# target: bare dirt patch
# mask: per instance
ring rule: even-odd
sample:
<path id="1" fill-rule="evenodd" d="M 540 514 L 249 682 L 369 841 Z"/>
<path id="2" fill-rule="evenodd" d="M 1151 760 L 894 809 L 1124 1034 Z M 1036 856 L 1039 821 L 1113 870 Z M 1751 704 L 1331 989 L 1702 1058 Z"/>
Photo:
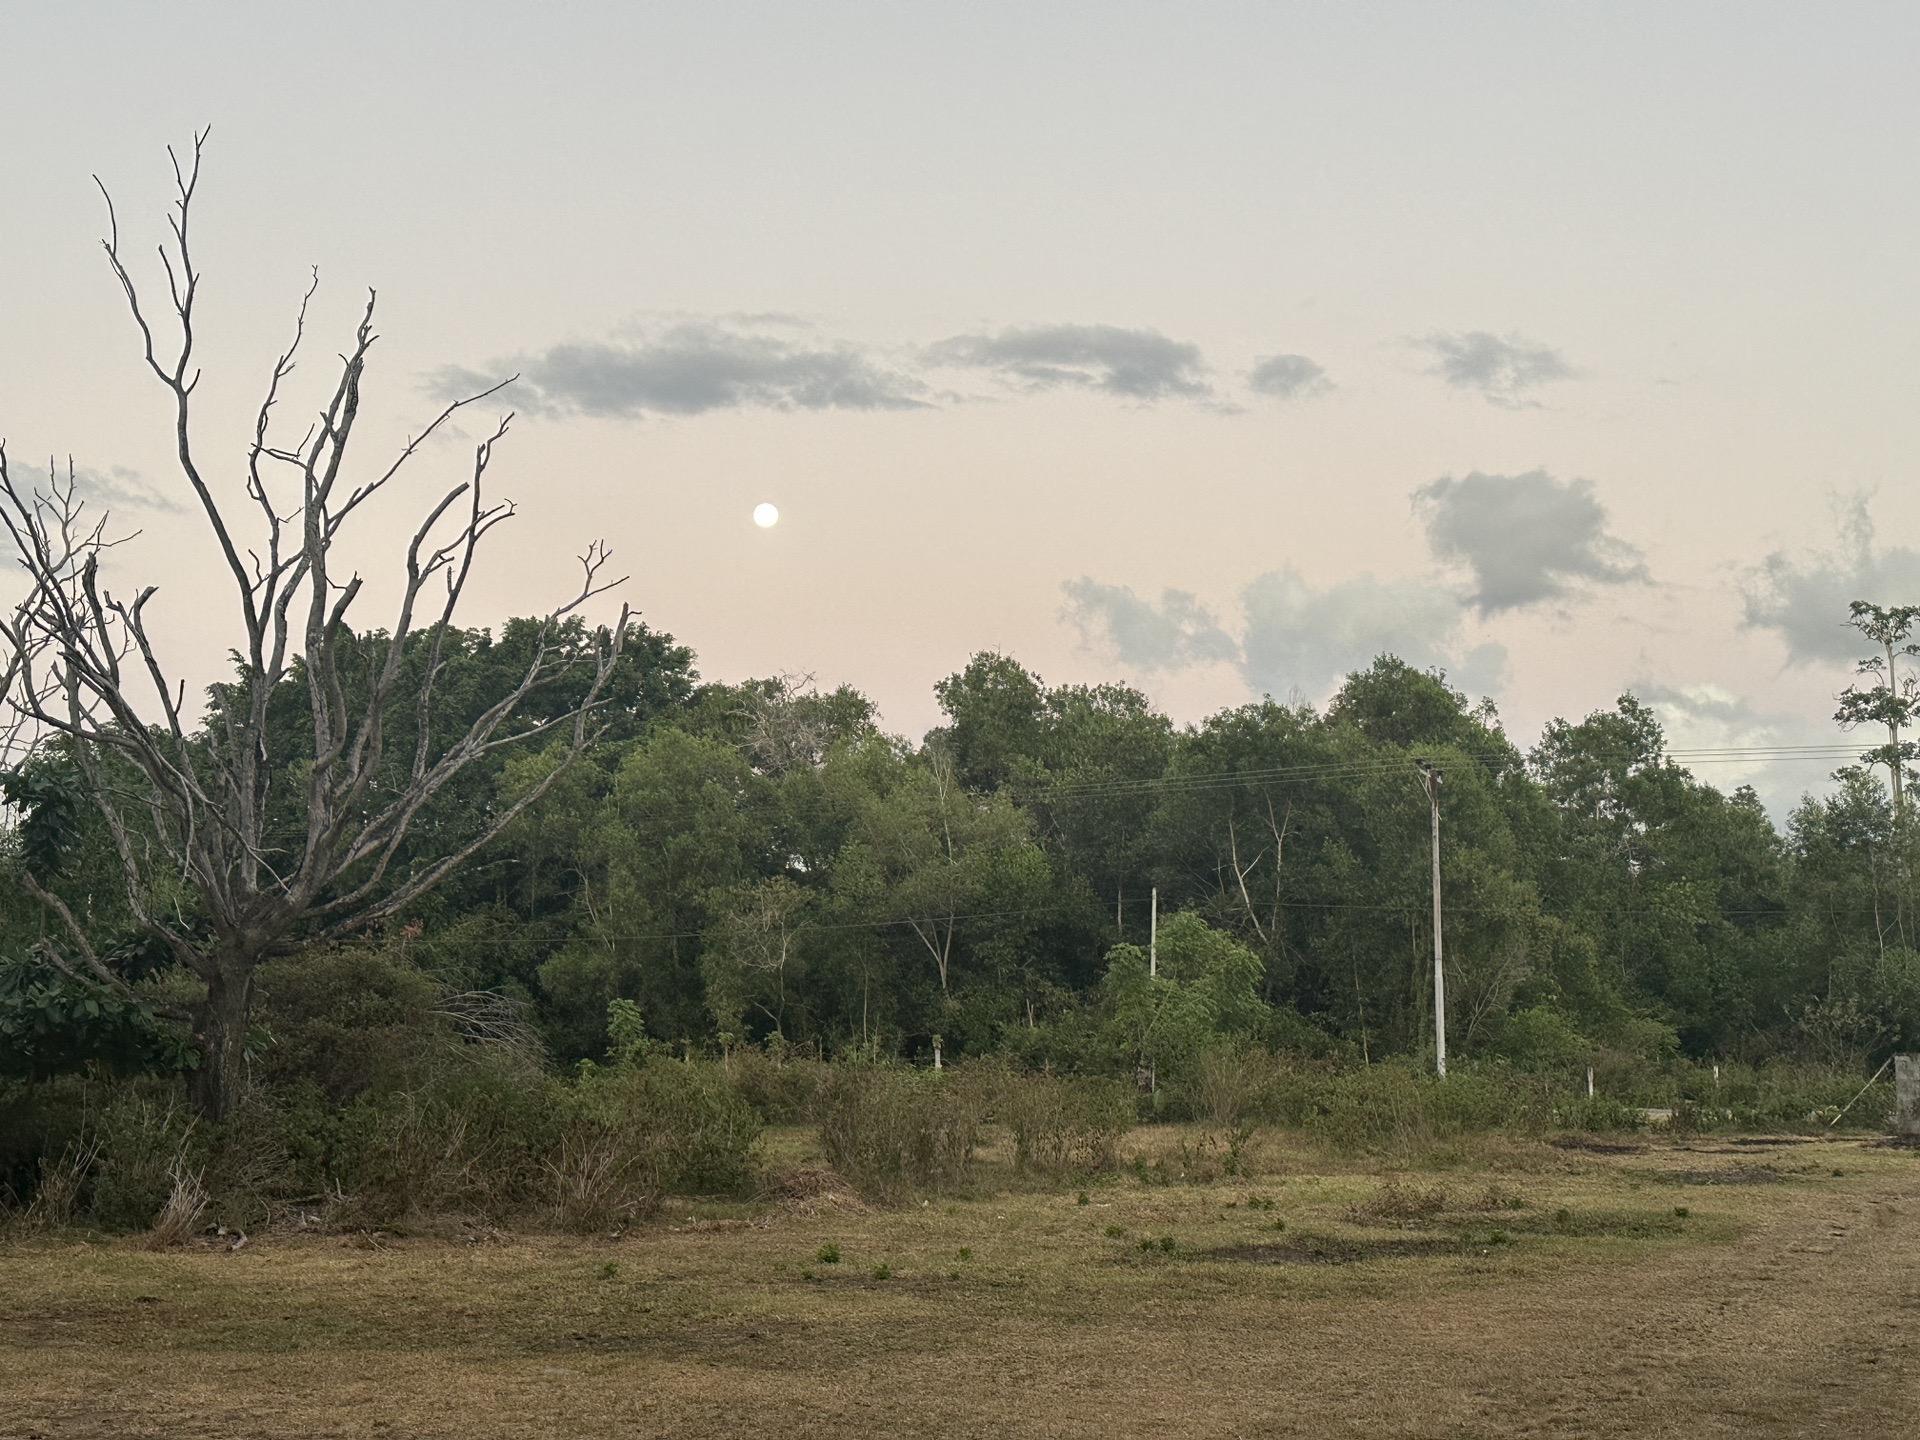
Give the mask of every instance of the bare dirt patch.
<path id="1" fill-rule="evenodd" d="M 1663 1177 L 1674 1183 L 1692 1186 L 1736 1185 L 1744 1186 L 1781 1184 L 1788 1178 L 1775 1170 L 1763 1166 L 1736 1165 L 1716 1170 L 1686 1170 L 1669 1172 Z"/>
<path id="2" fill-rule="evenodd" d="M 1197 1254 L 1196 1259 L 1235 1261 L 1276 1265 L 1347 1265 L 1376 1260 L 1454 1256 L 1470 1253 L 1470 1247 L 1457 1236 L 1404 1236 L 1358 1239 L 1336 1236 L 1300 1234 L 1283 1240 L 1219 1248 Z"/>

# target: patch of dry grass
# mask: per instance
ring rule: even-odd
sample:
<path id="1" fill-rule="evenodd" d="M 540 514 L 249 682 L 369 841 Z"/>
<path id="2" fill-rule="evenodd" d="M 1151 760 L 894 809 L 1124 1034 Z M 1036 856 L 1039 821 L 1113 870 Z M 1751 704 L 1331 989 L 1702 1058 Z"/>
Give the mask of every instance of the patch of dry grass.
<path id="1" fill-rule="evenodd" d="M 1014 1188 L 1004 1143 L 988 1150 L 977 1194 L 873 1209 L 835 1181 L 797 1133 L 769 1137 L 779 1180 L 762 1203 L 670 1203 L 656 1221 L 615 1238 L 471 1236 L 468 1244 L 376 1234 L 258 1236 L 241 1252 L 22 1233 L 0 1243 L 0 1434 L 354 1436 L 818 1433 L 1207 1434 L 1793 1433 L 1794 1384 L 1826 1415 L 1872 1417 L 1874 1359 L 1920 1339 L 1898 1277 L 1920 1261 L 1920 1178 L 1912 1155 L 1840 1141 L 1781 1146 L 1636 1144 L 1616 1153 L 1497 1141 L 1389 1164 L 1332 1157 L 1269 1135 L 1242 1145 L 1237 1174 L 1223 1174 L 1199 1132 L 1155 1127 L 1125 1137 L 1120 1175 L 1070 1188 Z"/>

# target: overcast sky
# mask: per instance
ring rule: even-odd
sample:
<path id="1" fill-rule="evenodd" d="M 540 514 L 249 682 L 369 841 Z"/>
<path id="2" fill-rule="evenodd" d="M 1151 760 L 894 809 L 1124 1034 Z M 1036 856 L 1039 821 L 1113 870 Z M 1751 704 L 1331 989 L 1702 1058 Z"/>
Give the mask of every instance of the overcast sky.
<path id="1" fill-rule="evenodd" d="M 1557 4 L 414 4 L 14 6 L 3 25 L 9 84 L 0 91 L 0 429 L 15 460 L 67 453 L 143 537 L 117 558 L 125 577 L 157 581 L 170 640 L 197 684 L 236 638 L 201 531 L 168 467 L 167 414 L 95 243 L 105 223 L 93 172 L 115 192 L 129 249 L 160 238 L 168 143 L 213 126 L 195 235 L 205 276 L 200 448 L 222 483 L 237 482 L 253 405 L 312 266 L 322 274 L 305 381 L 317 388 L 370 285 L 381 300 L 364 463 L 464 386 L 520 371 L 496 483 L 521 509 L 472 595 L 471 624 L 538 609 L 567 587 L 572 553 L 603 535 L 632 574 L 626 597 L 696 650 L 710 678 L 802 671 L 873 695 L 891 727 L 916 734 L 936 718 L 930 686 L 981 647 L 1007 650 L 1053 681 L 1130 678 L 1184 721 L 1264 693 L 1324 700 L 1344 671 L 1389 648 L 1494 698 L 1520 739 L 1633 688 L 1660 706 L 1677 745 L 1823 741 L 1847 666 L 1846 600 L 1920 601 L 1913 471 L 1919 414 L 1920 12 L 1909 5 Z M 381 599 L 402 525 L 463 464 L 466 441 L 435 446 L 356 553 Z M 1717 783 L 1754 778 L 1778 807 L 1823 767 L 1702 768 Z M 758 501 L 781 507 L 774 530 L 750 522 Z"/>

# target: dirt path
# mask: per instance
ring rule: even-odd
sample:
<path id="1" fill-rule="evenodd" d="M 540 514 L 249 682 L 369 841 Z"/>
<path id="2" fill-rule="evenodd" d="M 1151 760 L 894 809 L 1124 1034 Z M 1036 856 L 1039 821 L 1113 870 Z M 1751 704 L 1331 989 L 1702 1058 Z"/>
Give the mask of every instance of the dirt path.
<path id="1" fill-rule="evenodd" d="M 0 1295 L 0 1436 L 505 1436 L 751 1435 L 1744 1436 L 1901 1434 L 1920 1408 L 1920 1174 L 1900 1166 L 1834 1185 L 1777 1186 L 1736 1242 L 1663 1247 L 1628 1262 L 1589 1263 L 1442 1285 L 1414 1283 L 1392 1299 L 1294 1295 L 1220 1269 L 1168 1267 L 1166 1288 L 1112 1309 L 1064 1317 L 1041 1306 L 982 1312 L 961 1297 L 883 1288 L 806 1322 L 744 1292 L 721 1320 L 597 1347 L 576 1333 L 574 1347 L 448 1347 L 449 1315 L 373 1346 L 361 1333 L 274 1350 L 234 1320 L 222 1346 L 215 1315 L 190 1337 L 104 1309 L 11 1311 Z"/>

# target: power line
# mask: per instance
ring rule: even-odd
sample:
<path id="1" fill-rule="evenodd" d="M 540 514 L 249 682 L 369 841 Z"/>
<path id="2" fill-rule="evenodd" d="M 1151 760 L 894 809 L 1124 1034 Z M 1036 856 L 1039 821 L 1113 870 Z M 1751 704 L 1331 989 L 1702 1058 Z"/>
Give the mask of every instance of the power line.
<path id="1" fill-rule="evenodd" d="M 1038 907 L 871 920 L 796 924 L 793 932 L 844 933 L 931 924 L 954 924 L 982 920 L 1026 918 L 1067 913 L 1092 913 L 1094 905 L 1064 903 Z M 559 945 L 582 939 L 604 943 L 628 943 L 703 939 L 709 930 L 612 933 L 577 930 L 550 936 L 504 936 L 487 939 L 486 944 Z M 1275 901 L 1275 909 L 1422 915 L 1428 902 L 1425 896 L 1410 896 L 1405 902 L 1361 902 L 1293 900 Z M 1624 918 L 1672 914 L 1668 908 L 1655 906 L 1575 906 L 1572 911 L 1580 917 Z M 1447 912 L 1457 915 L 1508 915 L 1568 918 L 1559 912 L 1451 902 Z M 1699 923 L 1786 915 L 1785 905 L 1737 908 L 1716 907 Z M 1821 914 L 1872 915 L 1872 906 L 1825 908 Z M 1146 906 L 1148 897 L 1137 897 L 1126 904 Z M 1104 912 L 1104 900 L 1097 905 Z"/>
<path id="2" fill-rule="evenodd" d="M 1029 786 L 1016 780 L 1011 787 L 1033 800 L 1116 797 L 1152 791 L 1196 791 L 1276 782 L 1357 778 L 1406 770 L 1413 757 L 1397 756 L 1342 762 L 1322 762 L 1186 775 L 1169 775 L 1082 781 L 1038 781 Z M 1849 760 L 1859 759 L 1858 747 L 1833 744 L 1821 745 L 1689 748 L 1664 751 L 1652 759 L 1682 765 L 1741 764 Z M 1512 751 L 1454 751 L 1425 756 L 1435 765 L 1459 767 L 1460 762 L 1519 761 L 1524 768 L 1527 758 Z M 1601 759 L 1636 758 L 1616 755 L 1595 757 Z"/>

